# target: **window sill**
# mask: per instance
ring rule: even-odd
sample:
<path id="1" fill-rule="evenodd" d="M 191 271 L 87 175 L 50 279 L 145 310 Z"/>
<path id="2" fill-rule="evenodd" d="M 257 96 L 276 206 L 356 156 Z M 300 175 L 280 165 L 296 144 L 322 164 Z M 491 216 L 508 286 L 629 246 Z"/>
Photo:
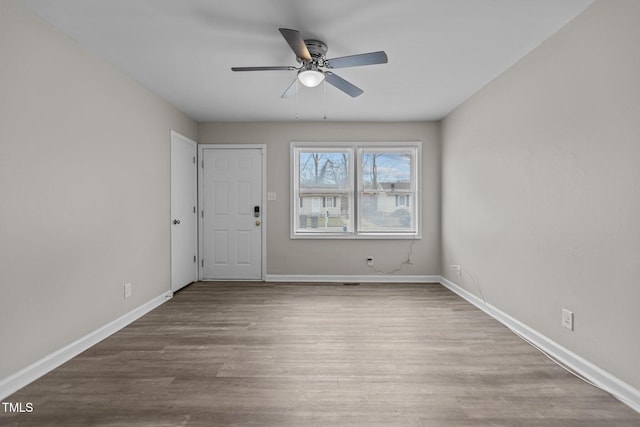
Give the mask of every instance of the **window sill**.
<path id="1" fill-rule="evenodd" d="M 422 240 L 422 234 L 411 234 L 375 233 L 358 234 L 342 233 L 305 233 L 307 234 L 300 233 L 295 234 L 290 234 L 290 239 L 293 240 Z"/>

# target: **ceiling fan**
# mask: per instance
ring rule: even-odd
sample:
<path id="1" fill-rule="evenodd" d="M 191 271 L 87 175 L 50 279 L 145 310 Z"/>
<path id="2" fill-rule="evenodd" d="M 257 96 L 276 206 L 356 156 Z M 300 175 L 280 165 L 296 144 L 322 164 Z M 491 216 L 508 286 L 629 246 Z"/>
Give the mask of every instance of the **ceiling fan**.
<path id="1" fill-rule="evenodd" d="M 299 31 L 285 28 L 278 29 L 293 51 L 300 66 L 272 66 L 250 67 L 232 67 L 232 71 L 271 71 L 276 70 L 297 71 L 297 77 L 286 90 L 283 94 L 282 98 L 290 97 L 297 92 L 297 81 L 307 87 L 314 87 L 318 85 L 324 80 L 352 97 L 356 97 L 362 94 L 363 90 L 344 79 L 333 73 L 330 69 L 351 67 L 387 63 L 388 59 L 386 53 L 382 51 L 353 55 L 330 59 L 326 59 L 327 46 L 323 41 L 312 39 L 303 39 Z"/>

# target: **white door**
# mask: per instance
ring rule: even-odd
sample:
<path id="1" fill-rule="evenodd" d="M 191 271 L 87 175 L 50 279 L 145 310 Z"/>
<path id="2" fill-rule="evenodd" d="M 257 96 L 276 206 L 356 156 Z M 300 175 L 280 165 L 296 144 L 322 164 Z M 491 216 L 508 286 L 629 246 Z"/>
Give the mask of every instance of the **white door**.
<path id="1" fill-rule="evenodd" d="M 172 131 L 171 136 L 171 262 L 171 290 L 174 292 L 197 280 L 198 275 L 197 262 L 197 168 L 196 161 L 197 143 Z"/>
<path id="2" fill-rule="evenodd" d="M 203 148 L 201 152 L 202 156 L 202 178 L 200 187 L 202 208 L 201 265 L 203 279 L 262 279 L 262 179 L 263 157 L 261 148 Z"/>

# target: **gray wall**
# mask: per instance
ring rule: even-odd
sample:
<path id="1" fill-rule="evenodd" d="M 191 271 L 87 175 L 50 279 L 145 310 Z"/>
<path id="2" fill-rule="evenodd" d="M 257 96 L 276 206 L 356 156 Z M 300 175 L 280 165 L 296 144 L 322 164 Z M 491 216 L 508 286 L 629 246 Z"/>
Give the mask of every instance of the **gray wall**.
<path id="1" fill-rule="evenodd" d="M 637 306 L 640 299 L 640 169 L 640 24 L 640 2 L 633 0 L 609 0 L 598 2 L 452 113 L 443 123 L 443 183 L 442 272 L 448 278 L 475 293 L 470 277 L 457 278 L 448 267 L 458 263 L 472 269 L 490 303 L 636 388 L 640 388 L 640 311 Z M 575 312 L 575 332 L 561 328 L 561 308 Z"/>
<path id="2" fill-rule="evenodd" d="M 277 201 L 267 201 L 267 273 L 275 275 L 367 275 L 376 274 L 366 265 L 366 256 L 373 256 L 377 269 L 383 271 L 393 270 L 406 260 L 411 240 L 290 240 L 290 141 L 422 141 L 422 175 L 423 239 L 415 241 L 412 257 L 413 264 L 404 266 L 396 275 L 438 275 L 440 271 L 440 162 L 439 127 L 438 123 L 346 123 L 290 122 L 285 123 L 200 123 L 198 142 L 206 144 L 240 144 L 247 143 L 267 145 L 267 191 L 277 192 Z"/>
<path id="3" fill-rule="evenodd" d="M 11 0 L 2 0 L 0 18 L 0 240 L 0 379 L 5 377 L 80 338 L 168 290 L 170 286 L 169 172 L 170 128 L 195 139 L 197 128 L 193 121 L 60 33 Z M 133 283 L 133 296 L 124 301 L 122 285 L 126 282 Z"/>

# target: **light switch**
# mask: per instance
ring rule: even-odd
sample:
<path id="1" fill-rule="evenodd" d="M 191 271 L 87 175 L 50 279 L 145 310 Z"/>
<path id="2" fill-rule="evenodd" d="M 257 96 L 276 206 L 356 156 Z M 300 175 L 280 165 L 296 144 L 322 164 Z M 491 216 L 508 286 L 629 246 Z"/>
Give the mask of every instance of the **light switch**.
<path id="1" fill-rule="evenodd" d="M 276 192 L 268 192 L 267 195 L 267 200 L 271 201 L 275 201 L 277 199 L 276 194 Z"/>

